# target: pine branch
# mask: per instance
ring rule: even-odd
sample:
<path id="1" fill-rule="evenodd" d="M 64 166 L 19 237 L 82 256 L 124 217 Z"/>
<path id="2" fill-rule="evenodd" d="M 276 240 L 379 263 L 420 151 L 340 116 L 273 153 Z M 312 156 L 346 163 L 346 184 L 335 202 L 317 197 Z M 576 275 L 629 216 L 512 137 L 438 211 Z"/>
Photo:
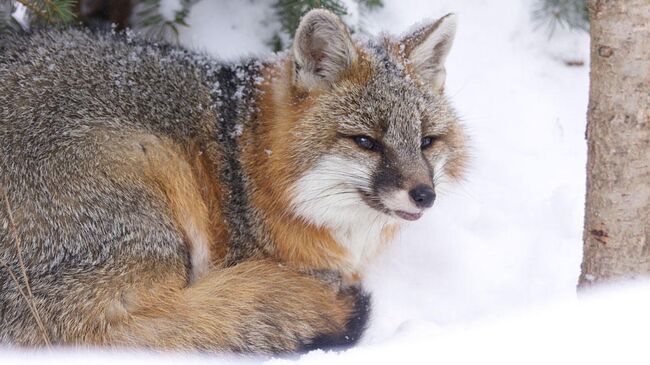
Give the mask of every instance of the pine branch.
<path id="1" fill-rule="evenodd" d="M 68 23 L 72 21 L 77 17 L 74 10 L 77 2 L 77 0 L 16 0 L 16 2 L 25 6 L 33 16 L 46 24 L 51 24 Z"/>
<path id="2" fill-rule="evenodd" d="M 150 35 L 159 38 L 168 38 L 172 35 L 178 42 L 179 30 L 179 26 L 189 27 L 186 21 L 192 6 L 199 0 L 179 0 L 180 8 L 175 11 L 172 19 L 166 19 L 161 13 L 161 5 L 160 0 L 139 0 L 140 9 L 136 13 L 134 26 L 141 27 Z"/>
<path id="3" fill-rule="evenodd" d="M 589 24 L 586 0 L 537 0 L 533 13 L 533 18 L 539 25 L 544 26 L 548 29 L 550 34 L 554 32 L 556 28 L 561 27 L 572 29 L 578 29 L 588 31 Z"/>
<path id="4" fill-rule="evenodd" d="M 286 33 L 291 38 L 293 38 L 300 22 L 301 17 L 309 11 L 316 8 L 322 8 L 327 9 L 340 16 L 348 14 L 348 10 L 342 1 L 338 0 L 277 0 L 274 6 L 282 27 L 282 31 Z M 283 39 L 286 38 L 277 32 L 268 43 L 274 51 L 279 51 L 284 48 Z M 355 0 L 363 7 L 370 10 L 383 6 L 382 0 Z"/>
<path id="5" fill-rule="evenodd" d="M 383 5 L 383 1 L 381 0 L 357 0 L 357 2 L 361 4 L 363 6 L 370 9 L 380 7 L 384 6 Z"/>
<path id="6" fill-rule="evenodd" d="M 61 23 L 68 23 L 74 20 L 76 17 L 75 11 L 74 11 L 77 0 L 42 0 L 44 4 L 44 10 L 47 15 L 50 22 Z"/>
<path id="7" fill-rule="evenodd" d="M 274 6 L 279 17 L 283 30 L 285 31 L 292 37 L 294 36 L 302 16 L 309 11 L 316 8 L 324 8 L 329 10 L 338 15 L 343 15 L 347 14 L 347 10 L 344 4 L 339 0 L 278 0 Z"/>

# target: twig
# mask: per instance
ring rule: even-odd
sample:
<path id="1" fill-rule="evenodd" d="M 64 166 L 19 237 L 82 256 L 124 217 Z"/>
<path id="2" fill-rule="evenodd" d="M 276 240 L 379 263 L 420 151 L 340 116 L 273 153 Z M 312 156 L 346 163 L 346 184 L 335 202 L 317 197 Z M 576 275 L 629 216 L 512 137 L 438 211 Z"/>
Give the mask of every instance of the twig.
<path id="1" fill-rule="evenodd" d="M 34 298 L 29 281 L 22 255 L 20 238 L 18 234 L 12 212 L 7 193 L 3 186 L 0 186 L 5 203 L 11 230 L 13 236 L 19 262 L 25 286 L 29 297 L 27 297 L 20 286 L 18 281 L 15 275 L 5 262 L 1 262 L 11 276 L 23 297 L 26 301 L 35 320 L 42 334 L 46 346 L 50 347 L 51 343 L 34 302 Z"/>

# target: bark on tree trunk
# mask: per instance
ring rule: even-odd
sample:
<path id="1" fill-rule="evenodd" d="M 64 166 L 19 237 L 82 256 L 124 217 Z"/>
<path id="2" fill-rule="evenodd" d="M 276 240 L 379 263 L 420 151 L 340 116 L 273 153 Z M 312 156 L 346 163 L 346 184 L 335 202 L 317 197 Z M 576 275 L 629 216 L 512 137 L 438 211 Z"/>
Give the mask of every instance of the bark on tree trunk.
<path id="1" fill-rule="evenodd" d="M 589 4 L 591 43 L 591 77 L 587 132 L 588 148 L 587 187 L 584 234 L 584 256 L 579 286 L 585 287 L 599 282 L 634 278 L 650 274 L 650 0 L 611 1 L 605 0 L 590 0 Z"/>

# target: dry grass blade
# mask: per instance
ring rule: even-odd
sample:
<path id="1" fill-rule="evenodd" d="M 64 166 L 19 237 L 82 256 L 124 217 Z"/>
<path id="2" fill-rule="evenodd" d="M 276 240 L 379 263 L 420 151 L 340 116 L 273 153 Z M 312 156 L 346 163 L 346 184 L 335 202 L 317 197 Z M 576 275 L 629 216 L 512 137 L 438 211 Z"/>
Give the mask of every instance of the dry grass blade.
<path id="1" fill-rule="evenodd" d="M 22 255 L 20 238 L 17 232 L 13 215 L 6 191 L 4 187 L 0 186 L 5 204 L 6 209 L 14 242 L 15 245 L 25 287 L 27 291 L 27 295 L 23 290 L 17 278 L 14 273 L 5 262 L 0 262 L 10 275 L 25 301 L 26 301 L 32 315 L 41 331 L 46 346 L 50 347 L 51 343 L 34 302 L 34 299 Z"/>

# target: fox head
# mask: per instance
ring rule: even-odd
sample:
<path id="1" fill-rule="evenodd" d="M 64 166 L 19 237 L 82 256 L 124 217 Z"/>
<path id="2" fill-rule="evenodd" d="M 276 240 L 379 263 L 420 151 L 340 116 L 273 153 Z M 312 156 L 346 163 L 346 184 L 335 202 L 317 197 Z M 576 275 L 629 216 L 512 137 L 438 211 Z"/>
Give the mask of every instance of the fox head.
<path id="1" fill-rule="evenodd" d="M 314 10 L 304 16 L 296 33 L 291 55 L 283 70 L 284 86 L 275 88 L 276 107 L 285 110 L 276 113 L 276 122 L 287 125 L 287 131 L 278 135 L 286 162 L 295 177 L 290 185 L 290 205 L 295 214 L 318 226 L 344 230 L 352 223 L 362 221 L 382 224 L 416 220 L 435 203 L 437 182 L 443 177 L 457 178 L 461 175 L 466 154 L 464 133 L 457 116 L 444 94 L 445 70 L 444 63 L 452 45 L 456 27 L 456 17 L 450 14 L 399 39 L 383 36 L 363 42 L 353 41 L 346 26 L 336 15 L 324 10 Z"/>

